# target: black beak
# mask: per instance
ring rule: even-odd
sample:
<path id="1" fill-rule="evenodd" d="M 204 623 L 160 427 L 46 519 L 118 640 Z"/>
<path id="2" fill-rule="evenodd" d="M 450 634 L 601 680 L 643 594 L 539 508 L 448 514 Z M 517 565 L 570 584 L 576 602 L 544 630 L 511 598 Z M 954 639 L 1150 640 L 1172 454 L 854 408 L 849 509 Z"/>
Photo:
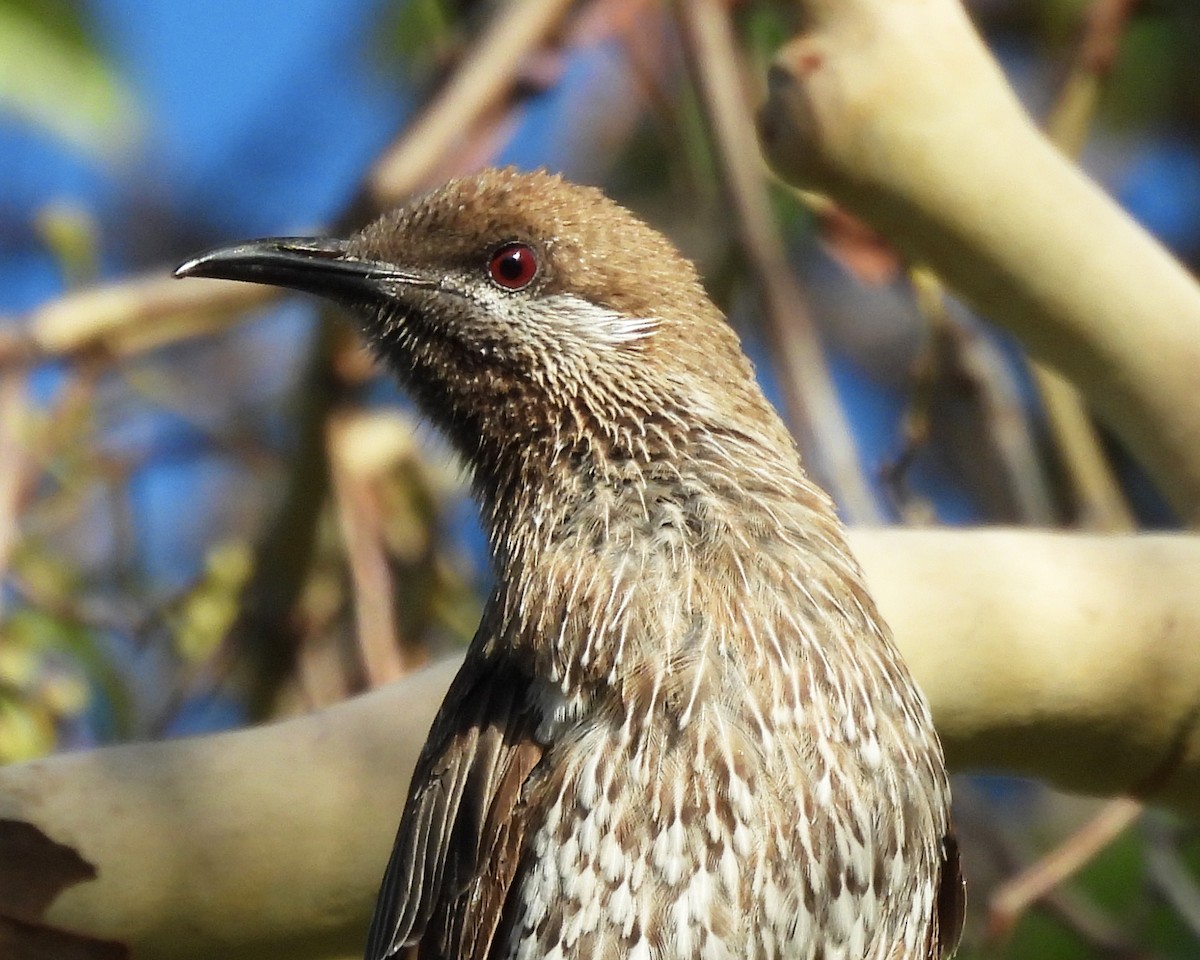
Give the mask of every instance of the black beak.
<path id="1" fill-rule="evenodd" d="M 186 262 L 176 269 L 175 277 L 197 277 L 246 281 L 298 290 L 345 302 L 360 302 L 386 296 L 398 286 L 431 286 L 430 281 L 381 262 L 358 259 L 348 254 L 348 241 L 339 239 L 282 237 L 257 240 L 211 250 Z"/>

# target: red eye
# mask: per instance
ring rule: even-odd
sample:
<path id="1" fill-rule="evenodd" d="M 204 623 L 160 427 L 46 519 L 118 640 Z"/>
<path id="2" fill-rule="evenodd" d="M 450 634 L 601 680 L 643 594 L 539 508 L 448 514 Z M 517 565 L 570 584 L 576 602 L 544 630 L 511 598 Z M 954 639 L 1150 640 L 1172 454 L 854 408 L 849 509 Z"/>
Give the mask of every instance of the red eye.
<path id="1" fill-rule="evenodd" d="M 489 262 L 489 277 L 500 287 L 510 290 L 519 290 L 529 285 L 537 274 L 538 266 L 536 255 L 532 248 L 525 244 L 514 242 L 503 245 L 493 253 Z"/>

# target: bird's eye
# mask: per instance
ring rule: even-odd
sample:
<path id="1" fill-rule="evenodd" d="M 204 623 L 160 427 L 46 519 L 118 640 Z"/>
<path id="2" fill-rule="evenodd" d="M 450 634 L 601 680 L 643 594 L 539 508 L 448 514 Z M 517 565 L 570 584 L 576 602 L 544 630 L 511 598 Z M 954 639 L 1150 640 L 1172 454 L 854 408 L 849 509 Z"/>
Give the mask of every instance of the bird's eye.
<path id="1" fill-rule="evenodd" d="M 521 290 L 532 282 L 538 271 L 537 255 L 530 246 L 517 242 L 511 242 L 499 247 L 491 256 L 488 267 L 490 279 L 499 286 L 508 290 Z"/>

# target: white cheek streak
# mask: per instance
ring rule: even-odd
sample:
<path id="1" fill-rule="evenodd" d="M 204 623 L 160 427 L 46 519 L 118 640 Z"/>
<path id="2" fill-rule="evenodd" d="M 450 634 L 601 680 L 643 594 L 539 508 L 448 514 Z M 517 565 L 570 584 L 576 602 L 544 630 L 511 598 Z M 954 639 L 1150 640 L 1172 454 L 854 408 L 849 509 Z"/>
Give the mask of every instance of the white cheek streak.
<path id="1" fill-rule="evenodd" d="M 539 299 L 522 300 L 519 307 L 514 303 L 509 312 L 514 321 L 534 326 L 544 340 L 566 345 L 571 343 L 595 348 L 612 348 L 650 337 L 659 325 L 657 318 L 631 317 L 596 305 L 582 298 L 569 294 L 559 294 Z"/>

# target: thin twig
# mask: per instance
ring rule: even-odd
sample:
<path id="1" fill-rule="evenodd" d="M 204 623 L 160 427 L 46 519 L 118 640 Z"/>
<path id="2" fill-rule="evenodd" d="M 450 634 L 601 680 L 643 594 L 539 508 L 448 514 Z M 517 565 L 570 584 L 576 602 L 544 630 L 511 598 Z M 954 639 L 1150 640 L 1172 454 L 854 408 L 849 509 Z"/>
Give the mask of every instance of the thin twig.
<path id="1" fill-rule="evenodd" d="M 65 295 L 10 321 L 17 332 L 0 346 L 0 366 L 23 365 L 43 359 L 68 357 L 103 347 L 113 353 L 140 352 L 176 339 L 207 333 L 230 324 L 231 315 L 271 299 L 269 288 L 216 280 L 182 284 L 169 277 L 169 268 L 164 267 L 151 276 L 120 281 Z M 148 335 L 134 340 L 134 334 L 143 331 Z"/>
<path id="2" fill-rule="evenodd" d="M 347 413 L 330 416 L 327 426 L 327 446 L 333 481 L 332 486 L 353 587 L 353 599 L 356 623 L 356 637 L 369 687 L 373 688 L 399 678 L 411 669 L 402 656 L 394 605 L 396 592 L 392 580 L 378 507 L 369 487 L 369 480 L 351 466 L 353 458 L 347 447 L 353 442 Z"/>
<path id="3" fill-rule="evenodd" d="M 908 271 L 917 306 L 926 324 L 926 341 L 914 365 L 912 395 L 903 422 L 904 436 L 901 451 L 885 475 L 901 497 L 901 508 L 904 513 L 905 473 L 922 445 L 928 443 L 933 433 L 931 408 L 939 380 L 947 375 L 949 369 L 959 370 L 976 389 L 992 445 L 1003 466 L 1018 516 L 1026 523 L 1044 526 L 1053 523 L 1054 509 L 1034 440 L 1016 388 L 998 351 L 985 339 L 955 320 L 949 312 L 945 287 L 931 269 L 913 264 Z"/>
<path id="4" fill-rule="evenodd" d="M 319 588 L 311 577 L 301 603 L 303 626 L 303 639 L 292 684 L 305 712 L 311 712 L 342 701 L 361 689 L 360 664 L 351 661 L 346 652 L 348 645 L 343 642 L 337 627 L 340 622 L 350 621 L 352 613 L 350 601 L 345 592 Z"/>
<path id="5" fill-rule="evenodd" d="M 1111 468 L 1098 432 L 1077 389 L 1061 375 L 1037 361 L 1031 361 L 1031 368 L 1073 497 L 1080 527 L 1103 532 L 1132 531 L 1137 523 Z M 1047 135 L 1067 156 L 1078 157 L 1084 147 L 1095 113 L 1101 87 L 1113 67 L 1124 30 L 1140 0 L 1094 0 L 1086 14 L 1084 31 L 1076 61 L 1046 122 Z"/>
<path id="6" fill-rule="evenodd" d="M 919 309 L 925 321 L 925 336 L 924 341 L 912 364 L 910 376 L 910 393 L 901 421 L 901 448 L 895 458 L 884 467 L 883 476 L 903 520 L 908 523 L 922 524 L 932 522 L 935 518 L 932 505 L 914 500 L 908 485 L 908 473 L 920 450 L 930 443 L 933 432 L 933 405 L 945 347 L 954 343 L 947 330 L 951 322 L 940 284 L 932 271 L 911 267 L 909 271 L 910 282 Z"/>
<path id="7" fill-rule="evenodd" d="M 0 473 L 0 584 L 5 579 L 13 549 L 19 538 L 19 505 L 27 471 L 28 457 L 23 433 L 27 426 L 26 378 L 22 375 L 7 373 L 0 375 L 0 464 L 4 465 Z M 4 613 L 4 591 L 0 588 L 0 618 Z"/>
<path id="8" fill-rule="evenodd" d="M 1132 800 L 1117 800 L 1106 804 L 1097 815 L 1048 854 L 996 888 L 989 899 L 988 908 L 989 939 L 1004 940 L 1027 909 L 1044 898 L 1088 863 L 1136 821 L 1142 810 L 1141 804 Z"/>
<path id="9" fill-rule="evenodd" d="M 1051 139 L 1070 156 L 1078 156 L 1084 147 L 1093 119 L 1102 85 L 1112 72 L 1128 22 L 1143 5 L 1143 0 L 1095 0 L 1085 13 L 1084 28 L 1075 63 L 1047 121 L 1047 131 Z"/>
<path id="10" fill-rule="evenodd" d="M 738 234 L 759 290 L 768 335 L 776 355 L 787 411 L 804 447 L 812 454 L 812 472 L 831 491 L 850 523 L 880 522 L 881 514 L 862 469 L 854 438 L 832 383 L 824 353 L 797 280 L 788 265 L 783 242 L 770 211 L 766 171 L 757 147 L 757 137 L 739 63 L 739 53 L 728 11 L 720 0 L 677 0 L 674 7 L 694 79 L 723 170 L 722 177 Z"/>
<path id="11" fill-rule="evenodd" d="M 623 53 L 625 65 L 653 123 L 663 130 L 663 139 L 670 143 L 683 143 L 685 135 L 676 99 L 668 85 L 669 72 L 667 68 L 669 61 L 664 55 L 666 45 L 658 34 L 663 27 L 656 18 L 648 27 L 644 15 L 639 22 L 622 22 L 615 32 L 615 38 Z M 674 160 L 674 151 L 668 151 L 667 162 Z"/>
<path id="12" fill-rule="evenodd" d="M 437 169 L 456 146 L 460 146 L 479 118 L 499 107 L 509 95 L 522 61 L 558 27 L 571 7 L 571 0 L 516 0 L 498 8 L 495 17 L 437 96 L 410 127 L 405 137 L 384 153 L 368 174 L 361 199 L 352 206 L 352 210 L 364 201 L 370 209 L 381 209 L 401 201 L 434 178 Z"/>
<path id="13" fill-rule="evenodd" d="M 1095 425 L 1078 390 L 1054 369 L 1032 359 L 1030 367 L 1065 474 L 1072 493 L 1077 525 L 1084 529 L 1100 532 L 1132 532 L 1136 527 L 1135 519 L 1112 469 Z"/>
<path id="14" fill-rule="evenodd" d="M 1178 846 L 1181 828 L 1162 813 L 1153 813 L 1144 819 L 1143 824 L 1145 867 L 1148 881 L 1189 929 L 1194 937 L 1200 940 L 1200 887 L 1192 870 L 1181 855 Z"/>
<path id="15" fill-rule="evenodd" d="M 1026 837 L 1016 835 L 997 814 L 992 802 L 967 779 L 957 779 L 954 788 L 955 820 L 961 835 L 967 838 L 973 853 L 990 860 L 991 873 L 1009 874 L 1028 858 Z M 1047 891 L 1037 905 L 1090 946 L 1095 955 L 1129 958 L 1139 953 L 1125 930 L 1092 900 L 1068 888 L 1058 887 Z M 1005 939 L 989 935 L 978 949 L 980 957 L 1004 957 Z"/>

